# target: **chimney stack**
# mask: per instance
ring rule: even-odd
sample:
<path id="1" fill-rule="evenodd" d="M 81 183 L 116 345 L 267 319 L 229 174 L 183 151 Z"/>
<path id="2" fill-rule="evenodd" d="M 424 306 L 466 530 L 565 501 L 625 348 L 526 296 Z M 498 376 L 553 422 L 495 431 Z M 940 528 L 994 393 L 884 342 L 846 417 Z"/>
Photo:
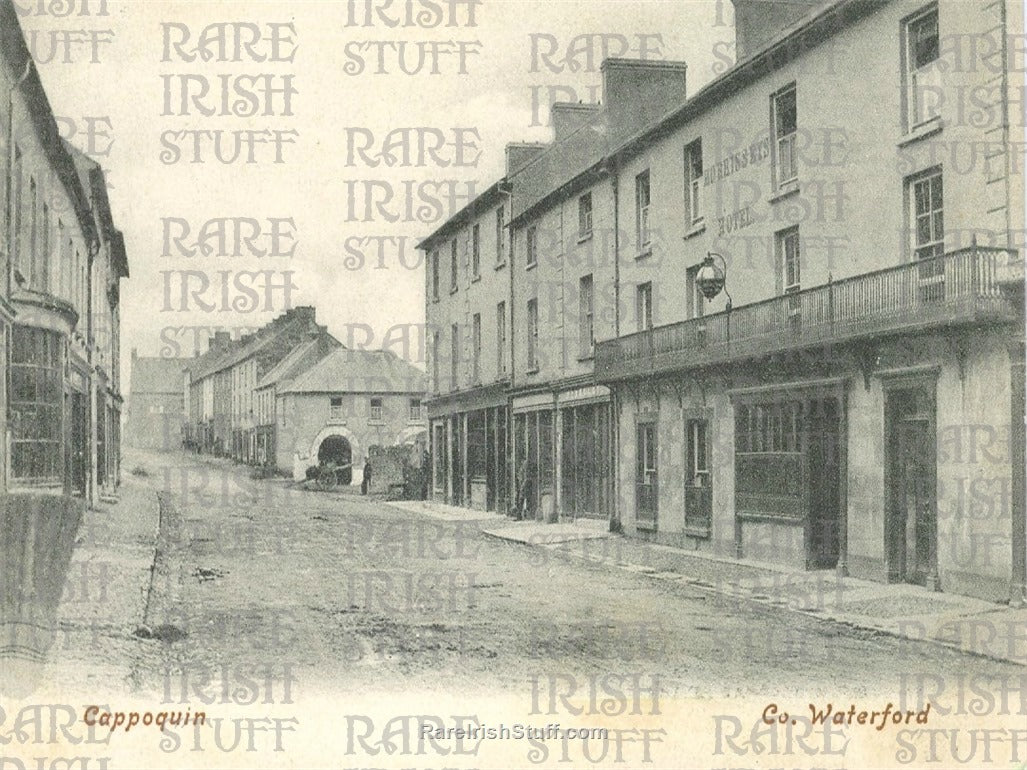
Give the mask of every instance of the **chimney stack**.
<path id="1" fill-rule="evenodd" d="M 611 146 L 615 146 L 664 116 L 686 100 L 686 77 L 687 65 L 683 62 L 612 58 L 603 61 L 601 68 L 603 79 L 603 98 L 608 121 L 609 139 Z"/>
<path id="2" fill-rule="evenodd" d="M 826 4 L 827 0 L 732 0 L 735 12 L 736 54 L 736 62 L 740 62 L 761 50 L 783 30 L 807 14 L 818 6 Z"/>

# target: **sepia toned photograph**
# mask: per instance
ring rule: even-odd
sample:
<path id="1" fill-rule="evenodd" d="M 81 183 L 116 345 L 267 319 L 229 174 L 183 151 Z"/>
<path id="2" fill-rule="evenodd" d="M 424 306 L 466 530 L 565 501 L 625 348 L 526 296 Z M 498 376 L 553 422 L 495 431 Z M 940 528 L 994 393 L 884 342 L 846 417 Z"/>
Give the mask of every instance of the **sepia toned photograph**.
<path id="1" fill-rule="evenodd" d="M 578 768 L 869 770 L 903 768 L 1027 770 L 1027 507 L 1025 437 L 1027 53 L 1021 0 L 0 0 L 0 698 L 0 770 L 303 768 L 396 770 Z"/>

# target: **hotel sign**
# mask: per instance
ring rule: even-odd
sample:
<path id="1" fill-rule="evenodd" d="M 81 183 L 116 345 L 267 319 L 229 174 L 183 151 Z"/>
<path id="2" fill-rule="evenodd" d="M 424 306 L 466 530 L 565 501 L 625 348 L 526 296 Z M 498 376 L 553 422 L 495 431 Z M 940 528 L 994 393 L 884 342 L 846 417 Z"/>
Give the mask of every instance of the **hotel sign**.
<path id="1" fill-rule="evenodd" d="M 704 186 L 709 186 L 730 176 L 736 172 L 749 166 L 760 163 L 768 158 L 770 154 L 770 139 L 768 137 L 751 144 L 747 148 L 731 153 L 724 158 L 716 162 L 704 172 Z"/>

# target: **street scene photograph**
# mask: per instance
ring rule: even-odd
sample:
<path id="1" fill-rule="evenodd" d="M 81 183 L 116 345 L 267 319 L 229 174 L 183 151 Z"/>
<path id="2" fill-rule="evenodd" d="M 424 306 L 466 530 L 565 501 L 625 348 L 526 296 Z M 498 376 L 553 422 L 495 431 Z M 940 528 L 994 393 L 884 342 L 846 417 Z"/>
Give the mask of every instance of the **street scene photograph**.
<path id="1" fill-rule="evenodd" d="M 0 708 L 0 770 L 297 767 L 345 769 L 678 768 L 1027 768 L 1027 458 L 1025 454 L 1026 45 L 1023 0 L 225 0 L 0 0 Z"/>

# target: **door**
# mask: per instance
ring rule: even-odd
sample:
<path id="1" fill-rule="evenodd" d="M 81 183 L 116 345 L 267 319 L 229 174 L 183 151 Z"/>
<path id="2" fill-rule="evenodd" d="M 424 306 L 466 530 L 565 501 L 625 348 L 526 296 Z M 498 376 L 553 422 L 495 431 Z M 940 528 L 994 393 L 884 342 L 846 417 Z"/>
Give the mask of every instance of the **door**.
<path id="1" fill-rule="evenodd" d="M 806 457 L 809 493 L 809 545 L 807 557 L 808 567 L 812 569 L 824 569 L 836 567 L 839 556 L 840 502 L 839 425 L 838 402 L 834 399 L 814 399 L 807 403 L 808 423 Z"/>
<path id="2" fill-rule="evenodd" d="M 887 420 L 888 438 L 888 498 L 887 551 L 889 580 L 923 585 L 933 590 L 937 588 L 937 528 L 934 399 L 926 389 L 912 388 L 892 391 L 888 394 Z"/>
<path id="3" fill-rule="evenodd" d="M 928 467 L 929 447 L 929 425 L 926 419 L 908 419 L 899 425 L 896 489 L 895 529 L 895 549 L 899 580 L 926 586 L 931 566 L 935 511 L 933 469 Z"/>
<path id="4" fill-rule="evenodd" d="M 639 526 L 656 529 L 658 490 L 656 423 L 648 422 L 637 425 L 637 446 L 636 453 L 637 463 L 636 486 L 636 518 Z"/>

